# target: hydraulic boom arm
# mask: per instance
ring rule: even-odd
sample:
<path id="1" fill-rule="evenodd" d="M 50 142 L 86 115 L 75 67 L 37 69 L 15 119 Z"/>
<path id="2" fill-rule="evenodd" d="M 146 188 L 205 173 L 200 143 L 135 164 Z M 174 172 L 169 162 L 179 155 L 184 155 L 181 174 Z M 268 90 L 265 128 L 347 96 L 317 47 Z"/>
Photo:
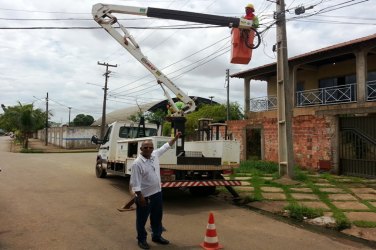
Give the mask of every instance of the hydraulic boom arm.
<path id="1" fill-rule="evenodd" d="M 189 113 L 194 111 L 196 106 L 193 100 L 176 86 L 173 82 L 154 65 L 147 58 L 141 51 L 137 43 L 124 26 L 119 23 L 113 13 L 137 15 L 167 19 L 186 21 L 230 27 L 245 29 L 252 29 L 252 21 L 241 18 L 237 18 L 213 15 L 189 12 L 165 9 L 153 8 L 149 7 L 147 8 L 116 5 L 110 5 L 98 3 L 93 6 L 92 13 L 95 21 L 100 25 L 114 38 L 130 53 L 146 68 L 155 76 L 157 81 L 161 86 L 173 108 L 176 116 L 180 116 L 184 113 Z M 184 102 L 185 106 L 183 110 L 179 110 L 176 106 L 168 92 L 164 89 L 163 85 L 175 94 L 177 98 Z M 112 26 L 117 23 L 118 24 L 123 33 L 123 35 Z"/>

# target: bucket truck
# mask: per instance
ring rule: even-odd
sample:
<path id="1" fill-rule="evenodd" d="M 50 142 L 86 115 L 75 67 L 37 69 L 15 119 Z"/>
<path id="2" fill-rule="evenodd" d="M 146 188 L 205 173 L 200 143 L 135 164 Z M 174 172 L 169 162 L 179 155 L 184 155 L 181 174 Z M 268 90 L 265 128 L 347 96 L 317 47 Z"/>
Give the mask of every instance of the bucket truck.
<path id="1" fill-rule="evenodd" d="M 211 140 L 184 142 L 184 136 L 168 151 L 160 159 L 162 187 L 167 188 L 189 188 L 192 194 L 209 195 L 214 193 L 216 186 L 225 186 L 235 197 L 239 196 L 231 187 L 241 185 L 241 181 L 225 180 L 222 175 L 232 173 L 234 168 L 240 164 L 240 142 L 233 140 L 228 140 L 225 134 L 222 139 L 218 136 L 221 131 L 228 131 L 219 128 L 227 124 L 210 124 L 205 118 L 199 128 L 199 132 L 217 129 L 215 141 L 209 136 Z M 92 13 L 94 20 L 102 27 L 122 46 L 156 78 L 156 82 L 161 86 L 172 107 L 173 111 L 170 119 L 174 125 L 174 129 L 184 133 L 185 114 L 192 112 L 196 109 L 195 102 L 177 86 L 143 54 L 137 42 L 123 25 L 119 23 L 116 14 L 126 14 L 177 20 L 216 25 L 247 30 L 252 30 L 252 21 L 241 18 L 228 17 L 190 12 L 166 9 L 125 6 L 98 3 L 93 6 Z M 106 140 L 101 141 L 96 163 L 96 176 L 102 179 L 108 173 L 125 176 L 131 174 L 131 166 L 138 154 L 142 142 L 146 140 L 152 140 L 155 147 L 159 147 L 170 140 L 170 137 L 157 136 L 123 139 L 118 137 L 120 126 L 112 123 L 107 131 Z M 185 104 L 183 109 L 178 109 L 166 88 Z M 120 29 L 115 29 L 116 24 Z"/>

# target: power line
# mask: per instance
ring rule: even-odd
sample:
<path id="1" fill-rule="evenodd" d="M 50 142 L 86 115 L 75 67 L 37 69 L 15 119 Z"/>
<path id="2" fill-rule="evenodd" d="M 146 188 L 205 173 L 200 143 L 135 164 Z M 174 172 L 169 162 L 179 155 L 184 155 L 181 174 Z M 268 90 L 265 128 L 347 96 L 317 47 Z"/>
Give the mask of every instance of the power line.
<path id="1" fill-rule="evenodd" d="M 340 16 L 336 15 L 327 15 L 317 14 L 318 17 L 331 18 L 341 18 L 353 20 L 376 20 L 376 18 L 369 18 L 353 16 L 344 16 L 338 15 Z"/>
<path id="2" fill-rule="evenodd" d="M 214 46 L 220 42 L 221 42 L 229 38 L 231 36 L 228 36 L 215 42 L 209 45 L 208 46 L 201 49 L 181 59 L 161 68 L 161 70 L 164 70 L 170 67 L 187 59 L 205 50 Z M 127 85 L 122 86 L 112 90 L 108 92 L 112 92 L 120 89 L 124 87 L 129 86 L 129 85 L 137 82 L 145 78 L 150 77 L 150 75 L 148 74 L 132 82 Z M 149 82 L 153 82 L 156 80 L 151 80 L 153 81 L 149 81 Z M 127 91 L 130 89 L 126 90 Z M 124 92 L 123 90 L 122 92 Z"/>
<path id="3" fill-rule="evenodd" d="M 93 21 L 93 18 L 8 18 L 0 17 L 0 20 L 4 20 L 19 21 Z M 136 20 L 152 20 L 156 18 L 149 18 L 143 17 L 145 18 L 133 18 L 117 19 L 120 20 L 129 20 L 127 21 Z"/>
<path id="4" fill-rule="evenodd" d="M 310 17 L 316 15 L 325 13 L 351 6 L 366 2 L 370 0 L 363 0 L 358 2 L 352 3 L 353 2 L 357 0 L 350 0 L 345 2 L 344 2 L 329 6 L 319 10 L 313 13 L 301 16 L 294 17 L 287 20 L 288 21 Z M 344 5 L 345 4 L 347 5 Z"/>
<path id="5" fill-rule="evenodd" d="M 44 11 L 28 10 L 15 9 L 7 8 L 0 8 L 0 10 L 11 11 L 21 12 L 38 13 L 47 13 L 51 14 L 49 13 L 62 14 L 79 14 L 79 15 L 83 14 L 90 15 L 90 13 L 68 12 L 51 11 Z"/>
<path id="6" fill-rule="evenodd" d="M 195 64 L 199 64 L 189 69 L 178 75 L 171 77 L 171 79 L 175 79 L 175 80 L 179 78 L 183 75 L 209 62 L 226 53 L 229 51 L 228 46 L 227 47 L 223 49 L 223 48 L 220 49 L 208 56 L 206 56 L 203 58 L 195 62 L 185 66 L 169 74 L 175 73 L 185 68 Z M 128 94 L 127 96 L 131 95 L 135 93 L 143 91 L 147 89 L 149 91 L 143 92 L 142 93 L 144 94 L 153 91 L 153 90 L 149 88 L 151 87 L 145 87 L 144 85 L 148 83 L 155 82 L 155 79 L 153 79 L 153 80 L 130 89 L 128 89 L 126 90 Z M 210 58 L 210 57 L 224 50 L 225 49 L 227 50 L 211 59 Z M 138 88 L 140 88 L 143 87 L 142 89 L 134 91 L 129 93 L 129 91 Z M 152 88 L 155 86 L 156 87 L 158 87 L 158 85 L 154 85 Z"/>
<path id="7" fill-rule="evenodd" d="M 172 74 L 192 65 L 197 64 L 199 64 L 189 69 L 178 75 L 171 77 L 171 79 L 178 79 L 184 75 L 185 74 L 192 71 L 205 64 L 230 51 L 229 46 L 225 47 L 227 48 L 221 49 L 219 49 L 208 56 L 206 56 L 193 63 L 192 63 L 170 73 L 171 74 Z M 152 91 L 154 91 L 149 89 L 149 87 L 143 87 L 143 89 L 140 89 L 129 93 L 129 90 L 140 88 L 146 84 L 153 82 L 155 82 L 155 79 L 135 87 L 118 93 L 118 94 L 126 91 L 131 95 L 138 92 L 142 92 L 144 90 L 148 89 L 148 91 L 142 93 L 144 94 Z M 272 27 L 275 23 L 275 21 L 274 21 L 262 31 L 259 33 L 261 34 L 265 32 Z M 227 49 L 225 51 L 214 57 L 210 59 L 210 57 L 224 50 L 225 49 Z M 145 78 L 149 76 L 147 75 L 143 77 L 142 78 L 132 82 L 131 84 L 134 83 L 139 82 L 137 81 Z M 124 87 L 130 85 L 125 85 L 123 86 L 117 89 L 117 90 Z M 211 47 L 210 45 L 206 48 Z M 224 40 L 223 38 L 221 41 Z M 197 52 L 193 53 L 196 54 Z M 168 67 L 163 68 L 164 69 Z M 175 63 L 171 64 L 172 65 Z M 159 85 L 154 85 L 157 86 Z"/>
<path id="8" fill-rule="evenodd" d="M 305 22 L 312 23 L 322 23 L 339 24 L 356 25 L 376 25 L 376 23 L 371 23 L 353 22 L 346 22 L 342 21 L 328 20 L 312 19 L 306 20 L 298 19 L 296 20 L 290 20 L 293 21 Z"/>
<path id="9" fill-rule="evenodd" d="M 67 27 L 69 26 L 63 27 L 44 27 L 38 26 L 40 27 L 0 27 L 1 30 L 55 30 L 64 29 L 68 30 L 87 29 L 104 29 L 101 27 L 71 27 L 73 26 Z M 167 30 L 180 29 L 198 29 L 219 28 L 224 28 L 221 26 L 212 25 L 202 26 L 188 26 L 176 25 L 174 26 L 164 26 L 144 27 L 137 27 L 135 26 L 131 27 L 127 27 L 125 28 L 132 29 L 159 29 L 163 30 L 163 29 Z"/>

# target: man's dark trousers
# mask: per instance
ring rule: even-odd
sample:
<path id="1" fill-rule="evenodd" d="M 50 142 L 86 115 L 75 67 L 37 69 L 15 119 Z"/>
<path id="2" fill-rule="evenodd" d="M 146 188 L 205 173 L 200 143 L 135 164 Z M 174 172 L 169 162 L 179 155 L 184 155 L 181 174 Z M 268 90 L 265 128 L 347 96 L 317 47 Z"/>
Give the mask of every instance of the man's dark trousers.
<path id="1" fill-rule="evenodd" d="M 147 237 L 147 233 L 145 227 L 149 215 L 150 213 L 150 222 L 153 234 L 152 235 L 153 239 L 160 239 L 162 232 L 162 222 L 163 210 L 162 195 L 162 191 L 145 198 L 147 205 L 144 207 L 140 207 L 138 198 L 136 198 L 136 206 L 137 204 L 136 213 L 136 218 L 137 238 L 139 242 L 145 242 Z"/>

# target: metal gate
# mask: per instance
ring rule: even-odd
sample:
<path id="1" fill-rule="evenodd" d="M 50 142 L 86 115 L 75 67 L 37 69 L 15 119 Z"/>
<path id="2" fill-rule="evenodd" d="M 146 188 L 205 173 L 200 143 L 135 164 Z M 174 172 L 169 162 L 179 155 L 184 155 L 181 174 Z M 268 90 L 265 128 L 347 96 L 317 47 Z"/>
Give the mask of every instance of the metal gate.
<path id="1" fill-rule="evenodd" d="M 376 178 L 376 115 L 371 117 L 348 117 L 340 118 L 340 130 L 339 143 L 340 170 L 340 174 L 345 175 L 372 178 Z"/>

